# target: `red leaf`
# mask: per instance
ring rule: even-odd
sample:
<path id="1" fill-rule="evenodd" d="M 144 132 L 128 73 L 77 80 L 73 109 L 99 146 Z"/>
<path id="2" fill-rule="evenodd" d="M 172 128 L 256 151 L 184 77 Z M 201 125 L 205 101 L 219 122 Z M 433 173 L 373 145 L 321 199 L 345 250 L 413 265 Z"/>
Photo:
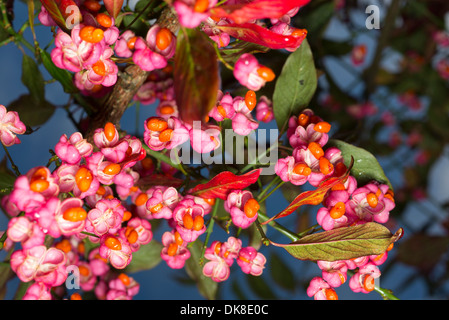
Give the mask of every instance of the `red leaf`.
<path id="1" fill-rule="evenodd" d="M 314 190 L 308 191 L 303 192 L 296 197 L 284 210 L 262 223 L 262 224 L 266 224 L 276 219 L 287 216 L 294 212 L 297 208 L 303 205 L 317 205 L 321 203 L 329 190 L 336 185 L 345 182 L 349 176 L 350 170 L 352 166 L 352 161 L 351 164 L 347 170 L 342 176 L 336 177 L 331 177 L 321 182 L 318 187 Z"/>
<path id="2" fill-rule="evenodd" d="M 228 195 L 231 191 L 236 189 L 240 190 L 245 188 L 256 182 L 260 175 L 262 169 L 255 169 L 245 174 L 238 176 L 228 171 L 220 173 L 214 177 L 208 182 L 203 184 L 198 185 L 192 189 L 190 189 L 188 193 L 197 196 L 207 199 L 212 199 L 219 198 L 226 201 Z"/>
<path id="3" fill-rule="evenodd" d="M 183 121 L 191 124 L 195 121 L 203 121 L 209 112 L 216 104 L 220 80 L 216 53 L 207 36 L 199 30 L 195 29 L 181 29 L 177 38 L 176 51 L 174 65 L 174 88 L 177 105 L 180 113 L 180 117 Z"/>
<path id="4" fill-rule="evenodd" d="M 282 35 L 271 31 L 263 27 L 256 24 L 250 23 L 245 23 L 241 24 L 231 23 L 233 24 L 221 25 L 223 26 L 217 25 L 216 28 L 217 28 L 233 37 L 244 41 L 253 43 L 257 44 L 273 49 L 295 48 L 299 47 L 306 36 L 307 33 L 304 29 L 304 36 L 298 37 L 287 35 Z"/>
<path id="5" fill-rule="evenodd" d="M 211 15 L 222 18 L 227 18 L 232 20 L 239 24 L 247 22 L 254 19 L 259 19 L 272 18 L 276 19 L 281 17 L 293 8 L 300 7 L 305 5 L 311 0 L 254 0 L 253 2 L 231 5 L 225 5 L 211 9 Z"/>
<path id="6" fill-rule="evenodd" d="M 115 19 L 116 19 L 121 10 L 124 0 L 104 0 L 103 2 L 109 15 Z"/>
<path id="7" fill-rule="evenodd" d="M 82 17 L 79 8 L 73 0 L 41 0 L 41 4 L 43 5 L 57 25 L 62 29 L 67 32 L 82 20 Z"/>

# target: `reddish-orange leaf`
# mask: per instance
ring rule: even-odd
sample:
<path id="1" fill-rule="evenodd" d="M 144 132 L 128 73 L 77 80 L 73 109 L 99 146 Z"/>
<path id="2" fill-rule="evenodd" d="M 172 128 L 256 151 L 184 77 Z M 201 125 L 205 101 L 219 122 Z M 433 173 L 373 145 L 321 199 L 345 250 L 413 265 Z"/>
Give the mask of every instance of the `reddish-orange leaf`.
<path id="1" fill-rule="evenodd" d="M 279 213 L 261 224 L 266 224 L 276 219 L 287 216 L 294 212 L 297 208 L 303 205 L 317 205 L 321 203 L 329 190 L 336 185 L 340 184 L 345 182 L 349 176 L 353 161 L 352 161 L 346 172 L 342 175 L 338 177 L 331 177 L 321 182 L 318 187 L 314 190 L 306 191 L 300 194 L 291 202 L 289 206 Z"/>
<path id="2" fill-rule="evenodd" d="M 82 16 L 79 8 L 73 0 L 41 0 L 41 3 L 58 26 L 62 29 L 67 32 L 71 29 L 76 25 L 82 21 Z"/>
<path id="3" fill-rule="evenodd" d="M 124 1 L 122 0 L 105 0 L 103 1 L 107 11 L 111 17 L 116 18 L 120 12 Z"/>
<path id="4" fill-rule="evenodd" d="M 260 175 L 262 169 L 256 169 L 242 175 L 236 175 L 228 171 L 220 173 L 214 177 L 206 183 L 197 185 L 195 188 L 190 189 L 188 193 L 197 196 L 208 199 L 212 199 L 219 198 L 226 201 L 227 195 L 233 190 L 238 189 L 240 190 L 245 188 L 256 182 Z"/>
<path id="5" fill-rule="evenodd" d="M 273 49 L 295 48 L 299 47 L 305 38 L 307 33 L 299 37 L 288 35 L 283 35 L 273 32 L 268 29 L 253 23 L 245 23 L 241 24 L 231 23 L 232 24 L 218 25 L 215 27 L 235 38 L 267 47 Z"/>
<path id="6" fill-rule="evenodd" d="M 226 18 L 230 19 L 239 24 L 247 22 L 254 19 L 262 19 L 269 18 L 276 19 L 281 17 L 289 11 L 297 7 L 301 7 L 307 4 L 311 0 L 255 0 L 248 3 L 243 3 L 232 5 L 225 5 L 213 8 L 211 10 L 212 15 L 216 17 Z"/>

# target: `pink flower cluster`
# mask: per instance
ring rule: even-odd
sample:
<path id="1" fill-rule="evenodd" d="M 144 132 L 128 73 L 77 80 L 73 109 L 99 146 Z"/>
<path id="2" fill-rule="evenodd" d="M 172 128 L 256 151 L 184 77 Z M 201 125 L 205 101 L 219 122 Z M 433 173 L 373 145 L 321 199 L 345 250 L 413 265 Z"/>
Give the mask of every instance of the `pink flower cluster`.
<path id="1" fill-rule="evenodd" d="M 2 198 L 2 204 L 11 218 L 8 224 L 7 235 L 8 241 L 22 244 L 21 248 L 11 254 L 11 266 L 21 281 L 25 282 L 34 281 L 35 285 L 30 288 L 30 296 L 49 297 L 45 294 L 50 288 L 59 286 L 67 279 L 67 266 L 77 266 L 81 274 L 81 287 L 86 290 L 102 280 L 111 266 L 117 269 L 124 269 L 132 261 L 132 253 L 151 241 L 153 236 L 150 222 L 132 214 L 125 200 L 139 189 L 134 186 L 140 175 L 146 153 L 139 139 L 126 135 L 121 137 L 113 124 L 107 123 L 104 128 L 97 129 L 94 134 L 94 146 L 85 140 L 78 131 L 69 137 L 62 135 L 54 148 L 60 162 L 53 172 L 43 166 L 35 167 L 16 179 L 12 192 Z M 90 257 L 86 260 L 84 252 L 80 247 L 87 236 L 98 247 L 89 253 Z M 46 246 L 46 236 L 61 240 L 49 247 Z M 114 184 L 116 195 L 111 191 Z"/>
<path id="2" fill-rule="evenodd" d="M 150 71 L 167 67 L 167 61 L 174 55 L 176 43 L 174 34 L 167 29 L 155 24 L 148 30 L 145 39 L 135 35 L 133 31 L 129 30 L 120 35 L 119 30 L 115 25 L 115 19 L 104 13 L 94 12 L 83 5 L 80 9 L 83 17 L 83 23 L 77 24 L 71 29 L 69 34 L 59 28 L 55 37 L 55 47 L 51 53 L 51 57 L 56 66 L 75 73 L 74 78 L 75 85 L 85 94 L 96 95 L 113 86 L 117 82 L 118 67 L 113 58 L 129 58 L 143 70 Z M 43 6 L 38 18 L 45 25 L 54 25 L 53 20 Z"/>
<path id="3" fill-rule="evenodd" d="M 310 110 L 306 109 L 298 117 L 294 116 L 290 118 L 287 134 L 288 139 L 293 149 L 292 155 L 278 160 L 275 170 L 282 180 L 297 185 L 302 185 L 307 182 L 314 187 L 319 187 L 320 183 L 331 177 L 338 177 L 345 173 L 347 169 L 343 162 L 341 151 L 335 147 L 325 148 L 328 141 L 331 125 L 317 116 Z M 316 219 L 319 225 L 326 231 L 342 227 L 373 222 L 383 224 L 388 221 L 390 212 L 395 206 L 393 193 L 389 186 L 375 181 L 359 186 L 355 178 L 350 175 L 346 181 L 331 188 L 322 201 L 322 207 L 318 209 Z M 375 286 L 374 282 L 380 275 L 379 267 L 386 259 L 390 248 L 384 253 L 379 255 L 365 256 L 355 259 L 340 261 L 318 261 L 318 266 L 322 271 L 322 276 L 313 278 L 307 290 L 307 294 L 315 299 L 325 299 L 329 300 L 338 298 L 335 289 L 348 280 L 347 270 L 356 270 L 349 281 L 349 287 L 355 292 L 371 292 Z"/>
<path id="4" fill-rule="evenodd" d="M 25 124 L 21 121 L 17 112 L 15 111 L 7 111 L 7 109 L 4 105 L 0 105 L 0 141 L 3 145 L 7 147 L 11 146 L 15 144 L 20 144 L 21 142 L 17 135 L 26 133 L 26 128 Z"/>
<path id="5" fill-rule="evenodd" d="M 246 247 L 242 247 L 242 242 L 240 239 L 233 237 L 229 237 L 226 242 L 215 241 L 206 249 L 204 257 L 208 260 L 203 267 L 203 274 L 208 277 L 217 282 L 221 282 L 227 280 L 230 274 L 230 267 L 234 264 L 234 259 L 243 272 L 255 276 L 259 276 L 262 274 L 266 261 L 265 256 L 254 248 L 250 246 Z"/>

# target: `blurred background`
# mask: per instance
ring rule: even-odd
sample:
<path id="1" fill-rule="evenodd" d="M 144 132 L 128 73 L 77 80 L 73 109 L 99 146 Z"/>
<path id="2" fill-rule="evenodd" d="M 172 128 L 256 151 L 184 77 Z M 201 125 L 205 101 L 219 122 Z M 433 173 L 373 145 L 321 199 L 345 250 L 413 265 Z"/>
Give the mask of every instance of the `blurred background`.
<path id="1" fill-rule="evenodd" d="M 448 268 L 449 148 L 449 99 L 448 90 L 449 68 L 449 3 L 445 0 L 407 1 L 399 0 L 359 1 L 339 0 L 331 1 L 313 0 L 302 8 L 292 21 L 293 26 L 309 30 L 307 38 L 313 53 L 318 74 L 318 89 L 310 105 L 314 112 L 333 125 L 333 137 L 364 148 L 376 156 L 394 188 L 396 204 L 387 226 L 393 232 L 402 227 L 405 233 L 380 269 L 382 273 L 379 285 L 390 290 L 400 299 L 447 299 L 449 295 Z M 7 148 L 22 173 L 37 165 L 45 165 L 51 156 L 49 152 L 64 133 L 69 135 L 77 130 L 67 115 L 78 115 L 64 107 L 69 103 L 69 96 L 63 92 L 60 83 L 53 82 L 43 67 L 41 71 L 46 81 L 45 97 L 49 104 L 40 108 L 27 108 L 19 98 L 29 92 L 22 80 L 21 68 L 23 53 L 33 56 L 32 52 L 7 41 L 4 33 L 0 34 L 0 103 L 12 109 L 23 110 L 24 118 L 35 131 L 32 135 L 20 136 L 21 144 Z M 311 278 L 321 273 L 315 264 L 296 260 L 280 248 L 262 247 L 261 251 L 268 259 L 264 274 L 257 278 L 244 275 L 237 266 L 232 267 L 230 279 L 219 286 L 219 299 L 311 299 L 304 293 Z M 204 299 L 184 270 L 172 270 L 163 261 L 150 269 L 131 274 L 142 285 L 136 299 Z M 143 120 L 154 113 L 154 105 L 135 105 L 127 109 L 120 126 L 131 134 L 143 135 Z M 300 231 L 314 223 L 315 208 L 309 208 L 283 219 L 280 223 Z M 383 299 L 378 293 L 352 293 L 346 284 L 336 290 L 340 299 Z M 29 19 L 26 2 L 15 0 L 13 4 L 14 12 L 14 27 L 20 26 Z M 267 212 L 277 213 L 288 205 L 282 190 L 278 190 L 267 202 Z M 285 59 L 282 54 L 267 52 L 261 59 L 278 74 Z M 52 33 L 48 27 L 35 25 L 37 38 L 41 46 L 52 45 Z M 267 236 L 275 242 L 286 243 L 286 238 L 274 231 L 268 230 Z M 0 153 L 1 170 L 9 170 L 10 166 L 2 149 Z M 4 299 L 12 299 L 17 281 L 12 281 Z M 0 230 L 6 230 L 7 218 L 1 214 Z M 263 90 L 268 96 L 274 85 L 268 84 Z M 23 35 L 32 42 L 32 37 L 28 27 Z M 154 238 L 159 239 L 164 229 L 155 230 Z M 275 128 L 273 124 L 262 124 L 260 128 Z M 40 9 L 40 2 L 36 1 L 36 9 Z"/>

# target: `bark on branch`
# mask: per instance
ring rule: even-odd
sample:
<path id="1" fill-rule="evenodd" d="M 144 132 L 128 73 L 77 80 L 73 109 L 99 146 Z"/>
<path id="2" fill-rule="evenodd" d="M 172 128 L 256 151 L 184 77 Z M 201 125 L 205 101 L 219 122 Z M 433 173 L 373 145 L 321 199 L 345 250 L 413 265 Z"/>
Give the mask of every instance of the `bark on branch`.
<path id="1" fill-rule="evenodd" d="M 96 129 L 104 126 L 107 122 L 111 122 L 119 128 L 119 122 L 139 88 L 143 85 L 149 74 L 149 72 L 142 70 L 138 65 L 129 65 L 119 75 L 117 82 L 112 91 L 105 101 L 94 113 L 90 118 L 88 127 L 85 133 L 85 137 L 88 141 L 93 142 L 93 134 Z M 172 8 L 169 6 L 162 11 L 157 23 L 162 27 L 164 27 L 176 33 L 179 27 L 177 18 Z"/>

